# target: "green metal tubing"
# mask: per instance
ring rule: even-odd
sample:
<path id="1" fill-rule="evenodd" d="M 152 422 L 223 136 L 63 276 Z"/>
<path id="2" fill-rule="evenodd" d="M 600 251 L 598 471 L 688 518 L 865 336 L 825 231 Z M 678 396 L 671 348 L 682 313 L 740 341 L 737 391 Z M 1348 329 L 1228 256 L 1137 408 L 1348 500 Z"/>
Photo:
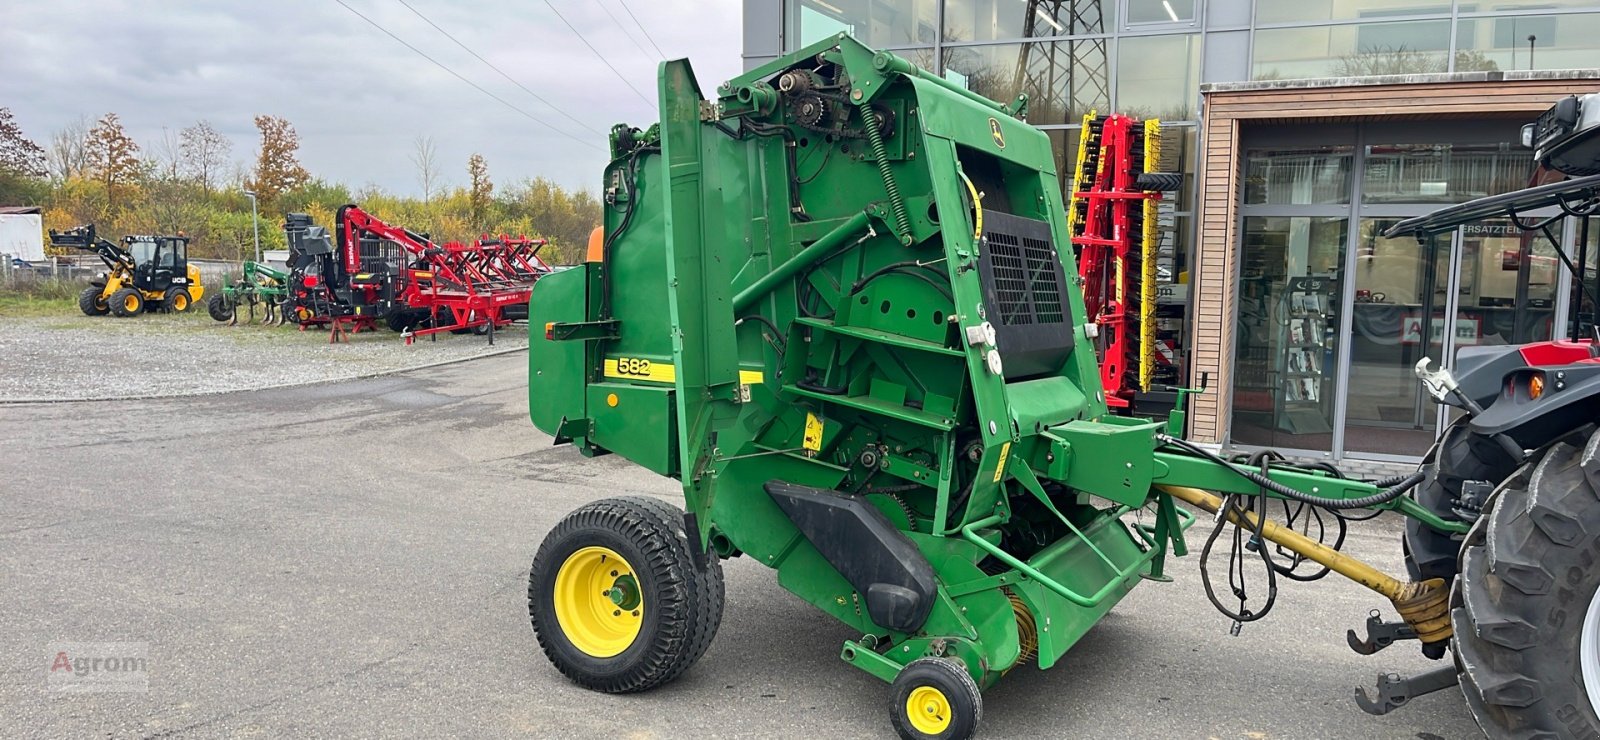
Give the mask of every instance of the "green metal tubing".
<path id="1" fill-rule="evenodd" d="M 786 261 L 734 296 L 733 305 L 735 316 L 740 315 L 752 304 L 766 295 L 777 286 L 817 260 L 831 252 L 848 239 L 867 227 L 870 216 L 864 211 L 858 213 Z"/>
<path id="2" fill-rule="evenodd" d="M 888 197 L 898 237 L 901 243 L 908 246 L 913 242 L 909 215 L 890 166 L 881 128 L 883 120 L 871 107 L 862 109 L 868 142 Z"/>
<path id="3" fill-rule="evenodd" d="M 975 529 L 992 526 L 1001 522 L 1002 518 L 998 513 L 961 527 L 963 537 L 1011 567 L 1076 605 L 1084 607 L 1095 607 L 1101 603 L 1121 584 L 1152 561 L 1164 549 L 1153 546 L 1126 568 L 1121 570 L 1095 593 L 1089 596 L 1084 596 L 1059 583 L 1034 567 L 986 541 L 975 533 Z"/>
<path id="4" fill-rule="evenodd" d="M 1007 106 L 966 89 L 953 82 L 925 70 L 905 59 L 888 51 L 878 51 L 873 58 L 873 66 L 880 71 L 901 73 L 938 86 L 944 90 L 977 104 L 1008 116 L 1013 115 Z"/>

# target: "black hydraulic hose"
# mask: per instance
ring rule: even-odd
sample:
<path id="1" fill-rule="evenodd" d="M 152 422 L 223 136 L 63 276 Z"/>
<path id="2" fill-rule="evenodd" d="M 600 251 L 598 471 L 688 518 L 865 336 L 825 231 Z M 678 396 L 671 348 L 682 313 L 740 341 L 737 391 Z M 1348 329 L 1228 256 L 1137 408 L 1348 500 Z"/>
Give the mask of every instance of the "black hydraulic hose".
<path id="1" fill-rule="evenodd" d="M 1392 477 L 1376 481 L 1373 485 L 1388 484 L 1380 490 L 1370 495 L 1352 499 L 1333 499 L 1305 493 L 1279 483 L 1257 472 L 1245 469 L 1187 441 L 1159 433 L 1156 438 L 1164 444 L 1175 446 L 1218 463 L 1262 488 L 1296 501 L 1331 509 L 1344 509 L 1363 508 L 1389 502 L 1399 497 L 1425 479 L 1425 473 L 1418 471 L 1391 483 Z"/>

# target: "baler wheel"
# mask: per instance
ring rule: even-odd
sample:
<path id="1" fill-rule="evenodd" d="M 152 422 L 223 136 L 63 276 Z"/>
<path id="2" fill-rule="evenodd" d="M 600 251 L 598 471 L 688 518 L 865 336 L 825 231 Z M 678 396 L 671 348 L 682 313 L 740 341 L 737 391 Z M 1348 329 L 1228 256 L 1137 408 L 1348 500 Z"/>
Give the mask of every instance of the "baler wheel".
<path id="1" fill-rule="evenodd" d="M 529 575 L 529 614 L 541 648 L 560 672 L 585 688 L 610 693 L 630 693 L 648 690 L 676 678 L 703 655 L 719 627 L 725 593 L 719 559 L 707 553 L 704 567 L 697 565 L 680 510 L 664 502 L 639 496 L 600 500 L 579 508 L 558 523 L 540 546 Z"/>
<path id="2" fill-rule="evenodd" d="M 942 658 L 924 658 L 912 662 L 903 668 L 893 681 L 894 697 L 891 709 L 891 720 L 900 737 L 906 740 L 961 740 L 972 737 L 981 718 L 981 695 L 975 681 L 959 661 Z"/>
<path id="3" fill-rule="evenodd" d="M 1600 548 L 1600 434 L 1572 436 L 1550 445 L 1534 465 L 1531 476 L 1515 475 L 1501 486 L 1488 511 L 1462 543 L 1461 571 L 1451 595 L 1451 615 L 1461 687 L 1474 718 L 1490 737 L 1591 737 L 1600 735 L 1600 569 L 1594 566 Z"/>
<path id="4" fill-rule="evenodd" d="M 85 315 L 92 316 L 106 315 L 111 310 L 102 295 L 103 287 L 91 286 L 83 291 L 80 295 L 78 303 L 80 309 Z"/>

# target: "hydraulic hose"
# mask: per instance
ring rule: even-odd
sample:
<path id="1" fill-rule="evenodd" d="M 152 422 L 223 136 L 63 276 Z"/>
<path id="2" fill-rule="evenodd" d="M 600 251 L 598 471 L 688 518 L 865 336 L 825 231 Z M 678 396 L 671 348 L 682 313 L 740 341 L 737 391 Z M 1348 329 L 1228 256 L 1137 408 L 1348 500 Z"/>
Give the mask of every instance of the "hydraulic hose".
<path id="1" fill-rule="evenodd" d="M 1389 483 L 1386 487 L 1370 495 L 1352 499 L 1340 499 L 1328 498 L 1302 492 L 1282 484 L 1256 472 L 1238 466 L 1204 449 L 1183 440 L 1160 433 L 1157 437 L 1162 443 L 1178 447 L 1220 464 L 1242 477 L 1263 488 L 1293 500 L 1329 509 L 1344 509 L 1363 508 L 1389 502 L 1399 497 L 1425 479 L 1425 474 L 1419 471 L 1396 480 L 1392 478 L 1377 481 L 1374 485 Z"/>
<path id="2" fill-rule="evenodd" d="M 912 236 L 910 218 L 889 164 L 888 155 L 881 128 L 885 120 L 877 112 L 869 108 L 863 110 L 866 135 L 876 165 L 879 171 L 887 193 L 898 237 L 902 244 L 908 246 L 912 243 Z"/>

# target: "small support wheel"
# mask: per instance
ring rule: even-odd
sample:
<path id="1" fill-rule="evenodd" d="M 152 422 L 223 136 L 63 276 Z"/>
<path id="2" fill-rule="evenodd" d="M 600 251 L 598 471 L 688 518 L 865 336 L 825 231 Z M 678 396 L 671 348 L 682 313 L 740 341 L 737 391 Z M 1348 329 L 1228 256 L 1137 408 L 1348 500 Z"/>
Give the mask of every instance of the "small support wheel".
<path id="1" fill-rule="evenodd" d="M 232 321 L 236 314 L 236 306 L 226 295 L 219 292 L 215 294 L 208 300 L 207 309 L 210 316 L 215 320 L 221 322 Z"/>
<path id="2" fill-rule="evenodd" d="M 673 680 L 702 656 L 718 629 L 725 600 L 720 560 L 709 554 L 703 567 L 697 563 L 688 539 L 681 510 L 664 502 L 637 496 L 599 500 L 581 507 L 558 523 L 540 546 L 530 572 L 528 599 L 531 621 L 542 650 L 560 672 L 581 686 L 606 693 L 642 692 Z"/>
<path id="3" fill-rule="evenodd" d="M 891 720 L 899 736 L 906 740 L 962 740 L 973 736 L 981 718 L 982 702 L 979 688 L 962 663 L 956 660 L 937 658 L 924 658 L 912 662 L 903 668 L 893 682 L 894 697 L 891 709 Z"/>

